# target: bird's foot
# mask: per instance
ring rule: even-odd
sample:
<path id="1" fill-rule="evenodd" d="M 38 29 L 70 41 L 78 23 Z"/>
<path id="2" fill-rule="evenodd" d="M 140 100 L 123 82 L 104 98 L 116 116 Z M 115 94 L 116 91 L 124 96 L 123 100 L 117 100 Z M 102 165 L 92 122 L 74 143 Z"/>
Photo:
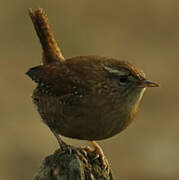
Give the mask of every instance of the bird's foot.
<path id="1" fill-rule="evenodd" d="M 72 154 L 76 154 L 79 158 L 79 159 L 85 163 L 87 166 L 88 164 L 88 162 L 86 154 L 84 153 L 85 152 L 80 149 L 82 148 L 76 148 L 72 146 L 65 143 L 60 137 L 61 136 L 56 136 L 57 139 L 60 147 L 56 152 L 57 153 L 67 153 L 71 155 Z"/>
<path id="2" fill-rule="evenodd" d="M 84 147 L 80 147 L 80 151 L 86 156 L 84 157 L 88 157 L 88 153 L 93 153 L 94 151 L 91 147 L 87 146 L 82 146 Z"/>
<path id="3" fill-rule="evenodd" d="M 66 153 L 71 154 L 69 155 L 76 154 L 79 158 L 79 159 L 85 163 L 87 165 L 89 164 L 87 158 L 86 154 L 82 150 L 81 148 L 77 148 L 72 146 L 65 143 L 64 144 L 60 144 L 60 148 L 59 149 L 55 151 L 55 153 L 59 153 L 62 154 Z"/>
<path id="4" fill-rule="evenodd" d="M 91 143 L 94 148 L 95 149 L 93 149 L 88 146 L 81 147 L 80 150 L 84 155 L 86 158 L 87 160 L 88 155 L 92 153 L 93 154 L 95 154 L 95 157 L 93 157 L 93 160 L 100 159 L 101 164 L 104 169 L 109 173 L 109 164 L 106 158 L 105 157 L 105 156 L 102 149 L 95 141 L 91 141 Z"/>
<path id="5" fill-rule="evenodd" d="M 95 158 L 94 156 L 93 160 L 99 159 L 101 160 L 101 164 L 104 169 L 106 169 L 107 172 L 109 172 L 109 164 L 107 160 L 104 155 L 102 148 L 94 141 L 91 141 L 91 143 L 94 148 L 94 150 L 92 149 L 88 146 L 83 147 L 79 148 L 76 148 L 65 143 L 60 137 L 54 130 L 50 128 L 53 133 L 55 136 L 59 144 L 60 148 L 60 149 L 55 152 L 64 153 L 68 152 L 70 154 L 75 153 L 73 154 L 77 154 L 81 161 L 82 160 L 86 165 L 90 164 L 88 162 L 88 154 L 91 153 L 95 154 Z"/>
<path id="6" fill-rule="evenodd" d="M 104 169 L 107 169 L 105 170 L 109 171 L 109 164 L 106 158 L 102 149 L 95 141 L 91 141 L 91 143 L 94 148 L 94 152 L 96 153 L 96 157 L 93 159 L 98 159 L 98 157 L 101 161 L 101 163 Z"/>

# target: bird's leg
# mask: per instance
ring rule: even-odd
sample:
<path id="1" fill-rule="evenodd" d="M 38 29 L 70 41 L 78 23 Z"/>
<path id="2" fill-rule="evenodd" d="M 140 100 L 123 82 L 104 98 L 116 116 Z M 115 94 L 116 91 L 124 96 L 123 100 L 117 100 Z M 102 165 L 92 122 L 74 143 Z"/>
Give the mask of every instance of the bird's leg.
<path id="1" fill-rule="evenodd" d="M 101 159 L 101 163 L 102 165 L 105 169 L 109 169 L 109 164 L 106 158 L 105 157 L 105 156 L 102 149 L 95 141 L 91 141 L 91 143 L 95 150 L 94 151 L 96 152 L 97 156 L 96 155 L 95 159 L 100 158 Z"/>
<path id="2" fill-rule="evenodd" d="M 76 153 L 82 161 L 86 164 L 88 164 L 88 160 L 80 153 L 82 152 L 80 152 L 75 148 L 71 146 L 66 144 L 61 138 L 53 129 L 49 127 L 52 133 L 53 133 L 57 140 L 60 147 L 60 150 L 63 152 L 68 151 L 71 155 L 72 151 Z"/>
<path id="3" fill-rule="evenodd" d="M 101 147 L 94 141 L 90 141 L 94 149 L 93 149 L 88 146 L 81 147 L 80 150 L 86 157 L 88 157 L 88 153 L 95 153 L 95 158 L 94 156 L 93 160 L 100 158 L 101 162 L 101 163 L 104 169 L 105 168 L 108 172 L 109 168 L 109 164 L 106 158 L 105 157 L 105 156 Z"/>
<path id="4" fill-rule="evenodd" d="M 51 127 L 49 127 L 52 133 L 53 133 L 57 140 L 61 150 L 63 151 L 68 148 L 68 146 L 61 138 Z"/>

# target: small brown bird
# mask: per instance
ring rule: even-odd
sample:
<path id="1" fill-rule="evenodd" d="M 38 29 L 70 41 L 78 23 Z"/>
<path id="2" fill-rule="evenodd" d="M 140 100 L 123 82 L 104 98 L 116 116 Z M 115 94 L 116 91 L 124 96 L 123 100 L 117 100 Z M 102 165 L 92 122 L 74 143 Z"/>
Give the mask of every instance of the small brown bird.
<path id="1" fill-rule="evenodd" d="M 37 83 L 37 87 L 34 91 L 33 96 L 33 102 L 35 103 L 44 123 L 50 128 L 57 138 L 60 144 L 64 144 L 60 138 L 59 135 L 77 139 L 93 141 L 95 148 L 100 151 L 98 146 L 94 142 L 94 141 L 109 138 L 119 133 L 127 127 L 135 117 L 142 97 L 146 87 L 156 87 L 159 85 L 154 82 L 147 80 L 143 72 L 139 71 L 136 67 L 127 62 L 115 59 L 97 56 L 82 56 L 65 59 L 62 55 L 57 45 L 51 30 L 47 22 L 47 18 L 42 10 L 40 8 L 35 11 L 30 10 L 30 15 L 43 48 L 43 64 L 32 68 L 26 73 L 31 79 Z"/>

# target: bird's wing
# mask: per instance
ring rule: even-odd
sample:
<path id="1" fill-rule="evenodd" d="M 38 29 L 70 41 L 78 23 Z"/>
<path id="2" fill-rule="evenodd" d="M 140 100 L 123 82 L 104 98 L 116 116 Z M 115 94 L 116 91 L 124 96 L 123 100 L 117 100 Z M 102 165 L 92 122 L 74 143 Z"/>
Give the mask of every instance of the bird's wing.
<path id="1" fill-rule="evenodd" d="M 86 87 L 86 83 L 81 82 L 80 78 L 75 76 L 75 74 L 67 68 L 62 66 L 50 65 L 41 65 L 32 68 L 26 73 L 31 79 L 37 83 L 39 87 L 42 87 L 43 90 L 59 97 L 60 95 L 63 99 L 70 98 L 72 102 L 73 101 L 77 101 L 77 99 L 81 98 L 87 95 L 90 88 Z"/>

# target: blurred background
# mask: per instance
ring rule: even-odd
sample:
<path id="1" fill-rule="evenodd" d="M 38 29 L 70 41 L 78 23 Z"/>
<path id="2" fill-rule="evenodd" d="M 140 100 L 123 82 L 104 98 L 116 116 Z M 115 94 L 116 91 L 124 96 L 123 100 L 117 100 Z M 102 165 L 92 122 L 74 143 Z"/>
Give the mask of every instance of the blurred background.
<path id="1" fill-rule="evenodd" d="M 99 142 L 103 149 L 113 169 L 117 179 L 122 180 L 175 180 L 179 179 L 179 145 L 178 141 L 179 137 L 179 91 L 178 74 L 179 62 L 179 0 L 135 0 L 137 1 L 123 0 L 100 1 L 92 0 L 33 0 L 29 1 L 21 0 L 14 0 L 1 2 L 0 11 L 0 106 L 0 179 L 9 180 L 19 180 L 23 179 L 30 180 L 44 158 L 48 155 L 53 153 L 58 147 L 57 141 L 49 130 L 42 122 L 31 101 L 31 94 L 35 85 L 24 73 L 31 67 L 41 63 L 41 48 L 30 19 L 29 20 L 27 9 L 41 7 L 46 11 L 56 36 L 58 42 L 65 57 L 81 55 L 99 55 L 117 58 L 130 61 L 145 72 L 148 78 L 157 82 L 160 84 L 160 88 L 154 88 L 147 91 L 141 105 L 140 111 L 137 117 L 130 127 L 122 133 L 112 138 Z M 65 138 L 65 141 L 77 146 L 89 144 L 90 143 Z"/>

